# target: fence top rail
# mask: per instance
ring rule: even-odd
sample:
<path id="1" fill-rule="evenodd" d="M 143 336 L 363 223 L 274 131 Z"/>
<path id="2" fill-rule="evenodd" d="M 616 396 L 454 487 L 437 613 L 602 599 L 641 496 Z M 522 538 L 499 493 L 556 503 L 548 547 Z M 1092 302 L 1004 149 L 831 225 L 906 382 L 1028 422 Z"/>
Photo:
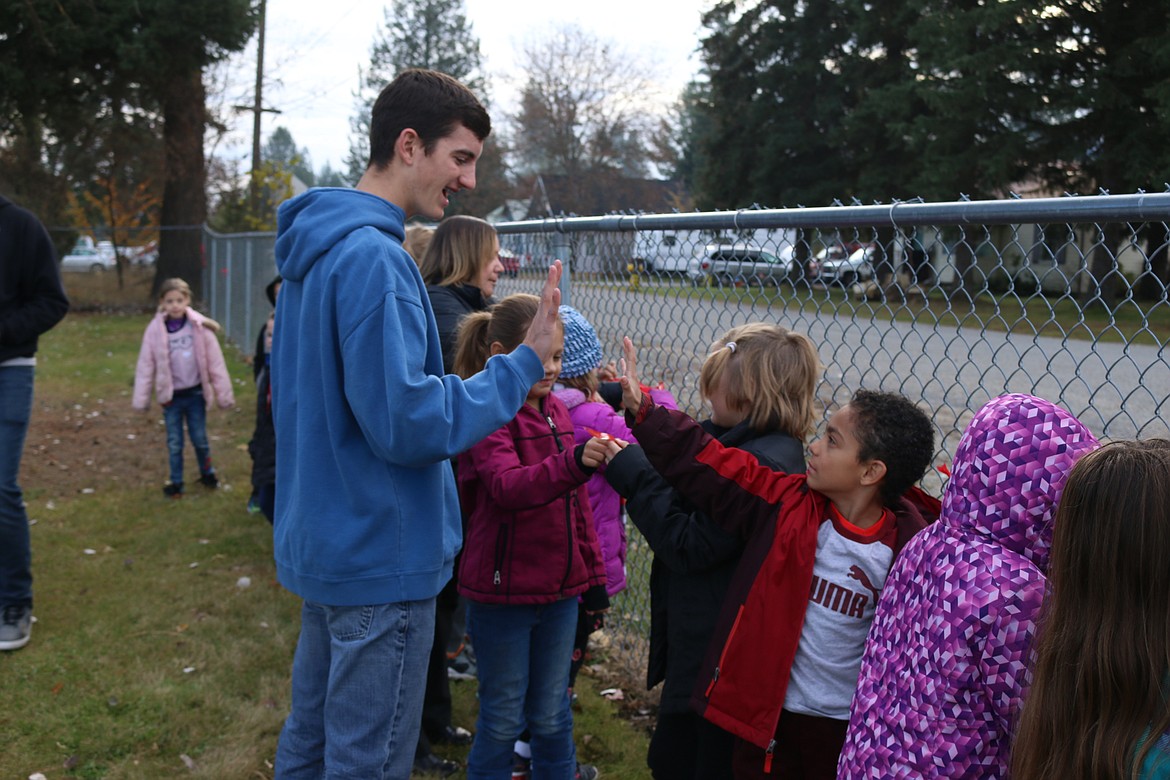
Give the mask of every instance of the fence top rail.
<path id="1" fill-rule="evenodd" d="M 274 239 L 278 234 L 274 231 L 260 231 L 233 233 L 219 233 L 208 226 L 204 224 L 203 228 L 208 234 L 217 239 L 239 239 L 243 238 L 258 239 Z"/>
<path id="2" fill-rule="evenodd" d="M 876 205 L 849 205 L 811 208 L 755 209 L 716 212 L 566 217 L 499 223 L 494 226 L 502 234 L 545 232 L 609 232 L 651 230 L 684 230 L 760 228 L 821 228 L 842 226 L 901 227 L 1044 223 L 1134 222 L 1170 222 L 1170 193 L 1140 193 L 1131 195 L 1080 196 L 1049 198 L 945 202 L 941 203 L 905 202 Z"/>

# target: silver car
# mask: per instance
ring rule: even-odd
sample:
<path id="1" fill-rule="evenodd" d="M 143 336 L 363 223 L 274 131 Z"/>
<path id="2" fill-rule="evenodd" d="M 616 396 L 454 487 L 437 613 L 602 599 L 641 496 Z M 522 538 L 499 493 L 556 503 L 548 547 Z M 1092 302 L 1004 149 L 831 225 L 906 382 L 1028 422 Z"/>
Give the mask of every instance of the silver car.
<path id="1" fill-rule="evenodd" d="M 870 280 L 874 275 L 873 261 L 875 254 L 875 245 L 867 244 L 856 248 L 846 255 L 823 251 L 809 265 L 809 281 L 829 285 L 837 285 L 848 287 L 858 282 Z"/>
<path id="2" fill-rule="evenodd" d="M 788 278 L 793 269 L 791 249 L 786 247 L 779 255 L 755 246 L 740 244 L 712 244 L 707 246 L 702 254 L 691 260 L 687 270 L 688 277 L 695 286 L 707 285 L 720 286 L 777 286 Z"/>
<path id="3" fill-rule="evenodd" d="M 100 241 L 95 244 L 92 239 L 84 235 L 75 245 L 69 254 L 65 255 L 61 261 L 61 270 L 99 273 L 116 268 L 116 256 L 114 248 L 110 241 Z"/>

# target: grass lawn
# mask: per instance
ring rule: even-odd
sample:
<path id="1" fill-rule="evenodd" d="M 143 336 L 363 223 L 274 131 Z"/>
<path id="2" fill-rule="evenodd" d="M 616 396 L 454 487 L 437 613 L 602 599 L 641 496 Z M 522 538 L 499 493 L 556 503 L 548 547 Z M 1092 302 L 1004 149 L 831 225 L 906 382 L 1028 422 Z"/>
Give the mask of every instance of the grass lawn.
<path id="1" fill-rule="evenodd" d="M 250 369 L 231 346 L 224 348 L 236 385 L 237 409 L 209 413 L 208 429 L 223 488 L 210 492 L 191 479 L 193 452 L 187 451 L 188 493 L 181 501 L 167 500 L 160 491 L 166 476 L 166 449 L 159 407 L 141 415 L 130 408 L 131 381 L 147 310 L 136 313 L 73 313 L 41 340 L 34 409 L 21 475 L 31 523 L 36 617 L 31 644 L 19 651 L 0 653 L 0 684 L 6 703 L 0 710 L 0 778 L 156 778 L 182 776 L 213 778 L 269 778 L 279 730 L 289 706 L 289 672 L 299 626 L 299 601 L 276 583 L 270 527 L 261 516 L 246 514 L 250 468 L 246 447 L 253 425 L 254 394 Z M 598 695 L 604 658 L 592 674 L 581 675 L 576 733 L 581 760 L 596 764 L 610 778 L 645 778 L 646 734 L 619 716 L 618 706 Z M 474 682 L 453 684 L 457 724 L 474 727 Z M 82 301 L 91 285 L 116 281 L 111 273 L 103 279 L 66 277 L 71 296 Z M 125 312 L 102 292 L 93 308 Z M 143 288 L 131 279 L 128 297 L 141 300 Z M 444 749 L 444 755 L 462 761 L 467 749 Z"/>
<path id="2" fill-rule="evenodd" d="M 931 289 L 925 297 L 912 297 L 904 301 L 893 298 L 885 302 L 858 301 L 845 288 L 812 286 L 805 282 L 770 287 L 728 286 L 694 287 L 686 280 L 651 278 L 642 282 L 639 288 L 648 294 L 677 299 L 706 299 L 747 303 L 799 310 L 808 313 L 852 316 L 861 318 L 913 322 L 925 327 L 946 326 L 1076 339 L 1161 345 L 1170 340 L 1170 308 L 1160 302 L 1141 302 L 1130 299 L 1120 301 L 1110 309 L 1100 305 L 1084 306 L 1074 297 L 1008 293 L 1002 294 L 980 293 L 972 299 L 949 299 L 943 289 Z"/>

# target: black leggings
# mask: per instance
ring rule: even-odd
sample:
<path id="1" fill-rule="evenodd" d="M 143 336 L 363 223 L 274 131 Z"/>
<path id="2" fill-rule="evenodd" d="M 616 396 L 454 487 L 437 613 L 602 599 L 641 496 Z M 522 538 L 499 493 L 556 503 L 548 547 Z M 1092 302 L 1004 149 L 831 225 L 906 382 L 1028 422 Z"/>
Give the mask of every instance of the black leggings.
<path id="1" fill-rule="evenodd" d="M 692 712 L 660 713 L 647 756 L 647 763 L 655 780 L 732 780 L 732 749 L 735 737 Z"/>

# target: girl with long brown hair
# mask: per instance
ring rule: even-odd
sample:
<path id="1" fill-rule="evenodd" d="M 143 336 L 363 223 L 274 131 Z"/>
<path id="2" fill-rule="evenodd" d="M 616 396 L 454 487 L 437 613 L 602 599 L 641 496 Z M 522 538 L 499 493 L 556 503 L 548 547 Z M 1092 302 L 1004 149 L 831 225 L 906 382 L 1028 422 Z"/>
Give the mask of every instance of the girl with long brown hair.
<path id="1" fill-rule="evenodd" d="M 1013 750 L 1014 780 L 1105 780 L 1170 778 L 1170 525 L 1170 440 L 1157 439 L 1137 442 L 1115 442 L 1085 456 L 1072 469 L 1057 511 L 1049 574 L 1050 594 L 1046 601 L 1033 663 L 1034 679 L 1024 705 Z"/>

